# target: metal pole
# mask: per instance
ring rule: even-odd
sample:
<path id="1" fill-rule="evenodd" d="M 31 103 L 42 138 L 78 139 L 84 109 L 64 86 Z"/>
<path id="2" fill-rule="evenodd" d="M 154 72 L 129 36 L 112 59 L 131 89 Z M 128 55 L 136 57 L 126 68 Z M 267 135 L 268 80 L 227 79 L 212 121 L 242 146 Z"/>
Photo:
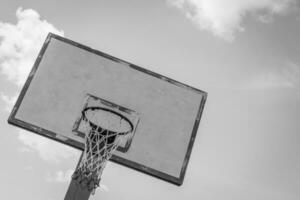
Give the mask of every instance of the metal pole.
<path id="1" fill-rule="evenodd" d="M 90 195 L 90 191 L 88 191 L 87 187 L 81 187 L 77 182 L 77 181 L 72 178 L 68 189 L 66 194 L 64 200 L 88 200 Z M 76 170 L 79 166 L 79 162 L 80 164 L 83 154 L 84 153 L 82 153 L 78 163 L 76 167 Z"/>

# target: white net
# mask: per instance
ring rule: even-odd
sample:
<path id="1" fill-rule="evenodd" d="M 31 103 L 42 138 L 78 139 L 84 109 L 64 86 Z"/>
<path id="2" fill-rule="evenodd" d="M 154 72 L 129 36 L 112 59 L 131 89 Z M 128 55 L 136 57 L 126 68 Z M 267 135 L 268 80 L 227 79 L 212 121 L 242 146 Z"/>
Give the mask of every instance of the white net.
<path id="1" fill-rule="evenodd" d="M 79 165 L 73 175 L 73 179 L 77 180 L 77 183 L 86 188 L 93 193 L 99 185 L 102 173 L 107 161 L 111 158 L 113 152 L 118 146 L 122 140 L 125 140 L 132 136 L 132 126 L 129 121 L 120 115 L 110 111 L 94 108 L 96 109 L 88 109 L 83 113 L 84 117 L 84 132 L 86 133 L 85 142 L 85 148 Z"/>

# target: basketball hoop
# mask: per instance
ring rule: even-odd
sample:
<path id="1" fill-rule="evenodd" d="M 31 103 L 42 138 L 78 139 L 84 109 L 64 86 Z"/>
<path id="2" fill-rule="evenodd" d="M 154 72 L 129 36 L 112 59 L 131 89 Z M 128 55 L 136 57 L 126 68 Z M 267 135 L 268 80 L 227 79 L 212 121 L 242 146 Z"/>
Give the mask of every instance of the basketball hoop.
<path id="1" fill-rule="evenodd" d="M 123 139 L 127 139 L 127 137 L 131 137 L 134 128 L 132 122 L 127 118 L 121 114 L 113 110 L 103 107 L 85 107 L 82 112 L 82 119 L 84 123 L 85 143 L 85 148 L 83 153 L 82 158 L 77 168 L 72 177 L 73 180 L 83 188 L 87 188 L 90 192 L 94 194 L 95 190 L 99 185 L 102 173 L 103 170 L 106 164 L 106 161 L 110 159 L 114 151 L 118 146 Z"/>
<path id="2" fill-rule="evenodd" d="M 8 118 L 8 123 L 81 150 L 81 156 L 65 196 L 65 200 L 88 200 L 92 191 L 99 185 L 102 172 L 108 159 L 116 163 L 179 186 L 183 184 L 184 179 L 208 93 L 134 64 L 68 39 L 49 33 L 14 106 Z"/>

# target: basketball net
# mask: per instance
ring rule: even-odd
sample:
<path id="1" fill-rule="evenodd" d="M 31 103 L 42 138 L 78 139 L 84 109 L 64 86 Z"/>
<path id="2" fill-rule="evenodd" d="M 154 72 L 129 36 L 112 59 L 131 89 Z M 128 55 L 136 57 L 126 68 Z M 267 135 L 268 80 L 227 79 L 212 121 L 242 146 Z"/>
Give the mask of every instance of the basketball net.
<path id="1" fill-rule="evenodd" d="M 130 121 L 119 113 L 98 107 L 91 107 L 86 109 L 82 112 L 83 120 L 83 129 L 86 135 L 85 138 L 85 148 L 80 162 L 77 168 L 72 177 L 81 187 L 85 187 L 93 194 L 95 193 L 95 189 L 99 186 L 102 173 L 105 166 L 107 162 L 111 157 L 115 149 L 117 148 L 121 141 L 125 140 L 132 136 L 132 131 L 133 127 Z M 125 127 L 124 124 L 128 124 Z"/>

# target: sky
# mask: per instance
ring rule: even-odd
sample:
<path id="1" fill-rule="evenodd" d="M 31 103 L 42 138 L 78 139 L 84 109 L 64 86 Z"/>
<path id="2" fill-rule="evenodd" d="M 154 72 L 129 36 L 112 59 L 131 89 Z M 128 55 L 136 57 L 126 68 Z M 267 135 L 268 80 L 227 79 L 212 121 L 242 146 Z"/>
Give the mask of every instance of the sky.
<path id="1" fill-rule="evenodd" d="M 0 167 L 0 183 L 2 199 L 54 200 L 63 198 L 68 187 L 70 176 L 78 161 L 81 152 L 77 150 L 7 124 L 7 118 L 48 32 L 55 33 L 192 86 L 208 92 L 208 96 L 183 185 L 179 187 L 115 164 L 109 162 L 103 175 L 101 186 L 90 199 L 152 199 L 261 200 L 298 200 L 300 196 L 300 133 L 300 56 L 300 3 L 296 0 L 178 0 L 84 1 L 33 1 L 1 0 L 0 6 L 0 153 L 2 160 Z"/>

